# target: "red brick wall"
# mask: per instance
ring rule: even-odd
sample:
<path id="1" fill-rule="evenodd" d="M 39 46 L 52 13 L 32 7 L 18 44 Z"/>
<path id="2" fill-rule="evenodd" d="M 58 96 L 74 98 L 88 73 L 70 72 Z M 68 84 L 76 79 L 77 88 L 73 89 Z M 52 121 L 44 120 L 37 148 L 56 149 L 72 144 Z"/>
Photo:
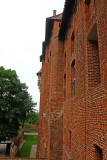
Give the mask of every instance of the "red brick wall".
<path id="1" fill-rule="evenodd" d="M 105 76 L 107 75 L 106 70 L 106 64 L 105 60 L 107 57 L 106 52 L 107 54 L 107 49 L 105 45 L 106 40 L 105 31 L 105 17 L 106 19 L 105 12 L 105 8 L 106 4 L 102 1 L 91 1 L 88 7 L 83 2 L 78 12 L 77 17 L 75 20 L 74 25 L 70 33 L 70 29 L 66 32 L 67 37 L 64 44 L 64 53 L 66 50 L 66 72 L 64 70 L 64 74 L 66 73 L 66 101 L 64 107 L 65 108 L 64 113 L 64 144 L 63 159 L 88 159 L 95 159 L 95 144 L 102 149 L 103 159 L 106 159 L 107 154 L 106 149 L 107 149 L 106 142 L 106 129 L 107 118 L 106 120 L 107 112 L 107 96 L 106 94 L 107 88 L 105 80 Z M 88 35 L 95 23 L 97 23 L 98 47 L 97 46 L 97 42 L 92 41 L 88 41 Z M 72 90 L 72 86 L 71 82 L 73 71 L 70 73 L 72 62 L 75 58 L 75 80 L 76 82 L 75 97 L 73 97 Z M 74 45 L 70 39 L 74 30 L 75 37 L 74 40 Z M 70 131 L 71 133 L 71 148 L 69 148 L 69 141 Z M 74 51 L 72 51 L 72 44 L 74 47 Z M 86 9 L 88 10 L 84 15 L 84 12 Z M 102 9 L 101 12 L 100 5 Z"/>
<path id="2" fill-rule="evenodd" d="M 86 86 L 87 93 L 87 97 L 86 104 L 87 104 L 86 111 L 86 137 L 86 145 L 87 143 L 86 152 L 86 158 L 89 159 L 98 159 L 95 155 L 95 145 L 97 145 L 102 151 L 102 156 L 104 160 L 107 159 L 107 146 L 106 144 L 107 140 L 106 133 L 107 125 L 106 127 L 107 121 L 107 97 L 106 93 L 107 89 L 106 83 L 107 69 L 107 64 L 105 61 L 107 58 L 107 47 L 106 49 L 107 42 L 105 34 L 106 34 L 106 28 L 105 30 L 106 24 L 106 15 L 105 8 L 107 5 L 104 1 L 97 0 L 99 1 L 92 1 L 92 2 L 89 7 L 91 11 L 91 5 L 93 4 L 94 8 L 93 12 L 91 12 L 89 22 L 86 28 L 86 34 L 85 39 L 87 43 L 87 35 L 90 31 L 94 24 L 95 23 L 97 23 L 98 46 L 99 54 L 99 58 L 97 54 L 96 59 L 93 57 L 92 65 L 92 69 L 94 72 L 94 82 L 93 80 L 89 81 L 89 66 L 88 59 L 89 55 L 88 48 L 88 44 L 85 46 L 87 63 L 87 79 L 86 79 L 88 82 Z M 96 54 L 95 45 L 94 46 L 92 50 L 91 45 L 90 47 L 93 55 Z M 100 77 L 98 73 L 100 68 Z M 100 78 L 99 82 L 98 78 Z M 93 51 L 94 48 L 94 54 Z M 97 62 L 94 61 L 97 60 Z M 98 65 L 99 62 L 99 67 Z"/>
<path id="3" fill-rule="evenodd" d="M 38 125 L 31 125 L 31 129 L 36 130 L 38 130 Z"/>
<path id="4" fill-rule="evenodd" d="M 66 51 L 66 65 L 64 69 L 64 73 L 62 74 L 66 74 L 66 98 L 64 104 L 64 138 L 63 155 L 63 159 L 66 160 L 70 159 L 74 160 L 79 159 L 77 160 L 85 159 L 85 79 L 85 69 L 84 67 L 85 63 L 85 59 L 84 54 L 85 56 L 83 45 L 84 44 L 83 39 L 84 32 L 83 29 L 83 18 L 81 8 L 80 8 L 78 12 L 77 18 L 75 18 L 75 22 L 73 27 L 69 28 L 66 34 L 67 35 L 66 39 L 64 43 L 64 54 Z M 74 37 L 75 38 L 71 39 L 71 36 L 72 38 L 74 33 Z M 75 66 L 73 66 L 74 61 L 75 62 Z M 74 84 L 74 78 L 75 80 L 75 87 Z M 71 21 L 72 23 L 72 19 L 71 17 Z"/>
<path id="5" fill-rule="evenodd" d="M 58 57 L 61 61 L 60 57 L 61 58 L 58 51 L 58 37 L 59 25 L 59 21 L 55 21 L 54 23 L 54 27 L 52 33 L 51 41 L 50 41 L 49 45 L 47 45 L 46 49 L 45 62 L 43 59 L 42 66 L 42 71 L 41 90 L 40 110 L 39 133 L 38 142 L 38 147 L 37 156 L 42 157 L 47 157 L 48 159 L 52 159 L 56 160 L 58 158 L 59 160 L 62 159 L 62 140 L 63 136 L 62 127 L 62 111 L 61 113 L 62 105 L 62 100 L 58 100 L 63 98 L 63 92 L 61 92 L 62 87 L 61 83 L 63 83 L 61 76 L 62 75 L 62 71 L 61 67 L 58 67 L 59 62 Z M 62 47 L 61 45 L 61 49 L 62 51 Z M 61 86 L 61 89 L 60 88 L 59 86 Z M 57 80 L 56 78 L 57 76 Z"/>
<path id="6" fill-rule="evenodd" d="M 58 22 L 56 20 L 54 23 L 53 33 L 51 37 L 50 42 L 46 47 L 46 51 L 45 60 L 42 61 L 42 72 L 41 91 L 40 114 L 39 128 L 38 149 L 39 157 L 46 157 L 50 160 L 90 160 L 94 159 L 97 160 L 101 159 L 102 156 L 104 160 L 107 160 L 107 139 L 106 135 L 107 127 L 107 82 L 106 84 L 107 76 L 107 55 L 106 22 L 106 18 L 107 14 L 105 10 L 107 6 L 106 2 L 103 0 L 88 0 L 86 4 L 86 0 L 81 0 L 81 5 L 77 7 L 77 12 L 74 17 L 74 24 L 71 16 L 66 32 L 65 41 L 59 41 L 57 37 L 59 28 Z M 75 67 L 73 64 L 75 60 Z"/>

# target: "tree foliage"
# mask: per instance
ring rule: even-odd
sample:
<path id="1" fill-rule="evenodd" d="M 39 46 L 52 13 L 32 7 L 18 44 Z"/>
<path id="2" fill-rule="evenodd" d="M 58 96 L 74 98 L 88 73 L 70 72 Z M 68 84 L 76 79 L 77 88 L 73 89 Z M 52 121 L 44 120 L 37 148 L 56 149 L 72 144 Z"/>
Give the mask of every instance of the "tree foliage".
<path id="1" fill-rule="evenodd" d="M 25 83 L 21 83 L 15 71 L 10 69 L 7 69 L 7 71 L 4 67 L 0 67 L 0 141 L 3 140 L 9 139 L 13 137 L 17 136 L 18 131 L 20 123 L 23 125 L 24 125 L 24 121 L 25 123 L 27 113 L 28 113 L 33 110 L 33 107 L 37 104 L 35 103 L 34 103 L 31 96 L 29 95 L 27 90 L 28 88 Z"/>
<path id="2" fill-rule="evenodd" d="M 34 124 L 38 125 L 39 119 L 39 113 L 37 112 L 33 112 L 35 111 L 28 113 L 26 117 L 25 124 L 25 125 L 29 125 Z"/>

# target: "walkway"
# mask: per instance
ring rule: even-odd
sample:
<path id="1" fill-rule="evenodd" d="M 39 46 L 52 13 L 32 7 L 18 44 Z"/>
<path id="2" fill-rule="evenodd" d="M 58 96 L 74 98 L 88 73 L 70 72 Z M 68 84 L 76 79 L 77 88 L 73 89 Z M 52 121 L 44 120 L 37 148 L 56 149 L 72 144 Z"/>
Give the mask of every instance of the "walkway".
<path id="1" fill-rule="evenodd" d="M 36 158 L 37 145 L 32 145 L 30 156 L 30 158 Z M 32 133 L 24 132 L 24 135 L 38 135 L 38 133 Z"/>
<path id="2" fill-rule="evenodd" d="M 30 158 L 35 158 L 36 157 L 37 145 L 32 145 L 30 156 Z"/>
<path id="3" fill-rule="evenodd" d="M 5 157 L 1 157 L 0 160 L 47 160 L 49 159 L 39 158 L 41 159 L 31 158 L 13 158 Z"/>
<path id="4" fill-rule="evenodd" d="M 5 157 L 6 149 L 7 145 L 5 144 L 0 144 L 0 157 Z"/>
<path id="5" fill-rule="evenodd" d="M 38 135 L 38 133 L 32 133 L 24 132 L 24 135 Z"/>
<path id="6" fill-rule="evenodd" d="M 8 145 L 4 144 L 0 144 L 0 160 L 13 160 L 11 159 L 18 160 L 35 160 L 33 159 L 38 160 L 46 160 L 44 159 L 36 159 L 36 157 L 37 145 L 32 145 L 30 156 L 30 158 L 4 158 L 8 156 L 4 155 L 6 154 L 6 146 Z M 24 135 L 38 135 L 38 133 L 29 133 L 25 132 Z"/>

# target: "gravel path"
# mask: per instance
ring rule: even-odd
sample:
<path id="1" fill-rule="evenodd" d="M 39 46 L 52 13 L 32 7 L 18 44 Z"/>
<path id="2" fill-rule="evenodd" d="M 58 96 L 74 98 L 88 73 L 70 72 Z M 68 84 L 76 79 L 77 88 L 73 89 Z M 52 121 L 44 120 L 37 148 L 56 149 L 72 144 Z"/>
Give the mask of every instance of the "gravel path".
<path id="1" fill-rule="evenodd" d="M 36 158 L 37 145 L 32 145 L 30 156 L 30 158 Z"/>
<path id="2" fill-rule="evenodd" d="M 0 157 L 5 157 L 6 150 L 6 146 L 8 145 L 5 144 L 0 144 Z"/>
<path id="3" fill-rule="evenodd" d="M 38 135 L 38 133 L 30 133 L 24 132 L 24 135 Z"/>

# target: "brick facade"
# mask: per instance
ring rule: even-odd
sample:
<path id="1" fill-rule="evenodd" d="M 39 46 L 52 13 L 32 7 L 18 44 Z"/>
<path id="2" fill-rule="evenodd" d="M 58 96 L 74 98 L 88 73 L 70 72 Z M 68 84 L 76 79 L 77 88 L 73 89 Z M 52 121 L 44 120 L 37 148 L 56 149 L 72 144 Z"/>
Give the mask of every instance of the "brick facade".
<path id="1" fill-rule="evenodd" d="M 47 158 L 50 160 L 97 160 L 107 160 L 107 82 L 106 84 L 107 76 L 107 38 L 107 24 L 106 20 L 107 14 L 107 4 L 105 0 L 66 0 L 63 14 L 57 15 L 47 18 L 46 23 L 46 35 L 45 42 L 43 42 L 43 52 L 41 57 L 42 65 L 41 85 L 40 94 L 41 92 L 40 101 L 40 108 L 39 131 L 37 157 L 43 158 Z"/>

